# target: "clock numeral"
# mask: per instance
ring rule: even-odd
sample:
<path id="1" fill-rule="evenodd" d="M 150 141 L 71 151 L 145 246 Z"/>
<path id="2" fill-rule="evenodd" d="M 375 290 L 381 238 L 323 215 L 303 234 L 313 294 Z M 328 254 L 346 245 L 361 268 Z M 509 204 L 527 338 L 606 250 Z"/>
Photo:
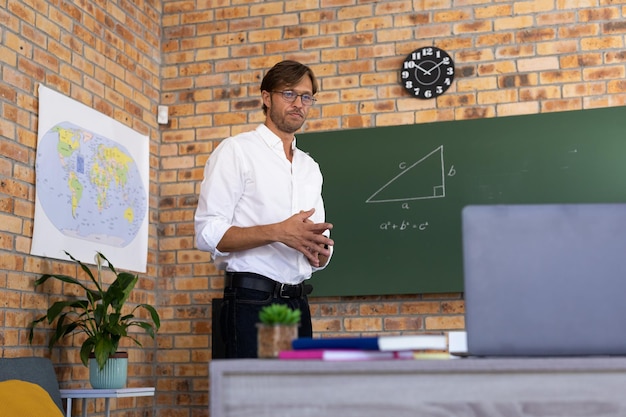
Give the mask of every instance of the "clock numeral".
<path id="1" fill-rule="evenodd" d="M 413 82 L 411 80 L 407 80 L 405 83 L 405 88 L 408 89 L 414 88 L 413 87 Z"/>
<path id="2" fill-rule="evenodd" d="M 447 75 L 451 75 L 450 76 L 454 75 L 454 68 L 452 67 L 448 67 L 446 71 Z"/>
<path id="3" fill-rule="evenodd" d="M 429 47 L 427 48 L 423 48 L 422 50 L 422 54 L 425 56 L 432 56 L 434 53 L 433 49 Z"/>
<path id="4" fill-rule="evenodd" d="M 425 90 L 424 93 L 424 97 L 427 98 L 431 98 L 432 96 L 432 91 L 430 90 Z"/>
<path id="5" fill-rule="evenodd" d="M 417 64 L 413 61 L 405 61 L 404 64 L 404 69 L 415 69 L 417 66 Z"/>
<path id="6" fill-rule="evenodd" d="M 441 86 L 437 86 L 436 89 L 436 93 L 438 94 L 442 94 L 443 92 L 443 87 Z"/>
<path id="7" fill-rule="evenodd" d="M 451 85 L 451 81 L 450 78 L 446 78 L 444 81 L 444 85 L 445 84 L 449 86 Z"/>

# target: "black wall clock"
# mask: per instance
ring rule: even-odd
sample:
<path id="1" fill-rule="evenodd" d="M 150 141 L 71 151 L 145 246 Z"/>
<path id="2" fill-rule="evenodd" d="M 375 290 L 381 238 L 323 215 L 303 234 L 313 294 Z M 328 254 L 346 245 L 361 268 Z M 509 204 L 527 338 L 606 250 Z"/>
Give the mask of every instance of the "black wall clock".
<path id="1" fill-rule="evenodd" d="M 415 50 L 407 56 L 403 63 L 400 71 L 401 81 L 404 87 L 412 96 L 422 99 L 430 99 L 438 97 L 446 91 L 451 85 L 453 81 L 455 72 L 454 63 L 448 53 L 443 50 L 433 46 L 427 46 Z"/>

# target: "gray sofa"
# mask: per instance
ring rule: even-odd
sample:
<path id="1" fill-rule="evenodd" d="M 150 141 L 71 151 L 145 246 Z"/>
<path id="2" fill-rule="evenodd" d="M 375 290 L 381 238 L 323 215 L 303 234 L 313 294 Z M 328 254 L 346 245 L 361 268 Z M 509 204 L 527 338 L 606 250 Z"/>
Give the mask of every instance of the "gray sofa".
<path id="1" fill-rule="evenodd" d="M 49 359 L 36 357 L 23 357 L 21 358 L 0 358 L 0 381 L 15 379 L 29 382 L 37 384 L 47 391 L 62 413 L 64 413 L 63 405 L 60 393 L 58 381 L 52 363 Z"/>

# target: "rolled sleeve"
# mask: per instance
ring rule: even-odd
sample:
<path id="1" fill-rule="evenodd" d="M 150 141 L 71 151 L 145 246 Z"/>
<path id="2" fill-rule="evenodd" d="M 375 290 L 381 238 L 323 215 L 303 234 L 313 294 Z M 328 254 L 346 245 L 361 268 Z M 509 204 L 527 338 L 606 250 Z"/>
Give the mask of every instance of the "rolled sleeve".
<path id="1" fill-rule="evenodd" d="M 223 256 L 229 254 L 226 252 L 221 252 L 216 248 L 226 232 L 231 226 L 231 224 L 222 220 L 218 219 L 213 216 L 202 216 L 196 213 L 195 222 L 196 244 L 198 249 L 205 251 L 211 252 L 213 256 Z"/>
<path id="2" fill-rule="evenodd" d="M 242 188 L 239 178 L 238 170 L 239 164 L 237 160 L 236 147 L 227 141 L 223 141 L 217 148 L 207 162 L 204 172 L 204 180 L 202 181 L 198 204 L 194 219 L 196 242 L 198 249 L 211 252 L 214 256 L 223 256 L 229 253 L 218 251 L 217 246 L 226 232 L 232 225 L 236 202 L 239 198 Z"/>

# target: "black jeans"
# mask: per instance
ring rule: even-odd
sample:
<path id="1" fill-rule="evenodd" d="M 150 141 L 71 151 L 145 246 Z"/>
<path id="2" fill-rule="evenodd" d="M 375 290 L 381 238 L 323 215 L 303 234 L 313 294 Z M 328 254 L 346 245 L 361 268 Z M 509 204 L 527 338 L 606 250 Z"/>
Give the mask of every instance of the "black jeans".
<path id="1" fill-rule="evenodd" d="M 310 309 L 306 296 L 299 298 L 274 298 L 274 294 L 262 291 L 244 288 L 228 288 L 224 288 L 224 299 L 220 314 L 222 336 L 225 346 L 225 358 L 257 358 L 257 330 L 256 325 L 259 321 L 259 312 L 264 306 L 272 304 L 285 304 L 294 309 L 301 309 L 301 321 L 298 331 L 298 337 L 312 337 L 312 327 Z"/>

